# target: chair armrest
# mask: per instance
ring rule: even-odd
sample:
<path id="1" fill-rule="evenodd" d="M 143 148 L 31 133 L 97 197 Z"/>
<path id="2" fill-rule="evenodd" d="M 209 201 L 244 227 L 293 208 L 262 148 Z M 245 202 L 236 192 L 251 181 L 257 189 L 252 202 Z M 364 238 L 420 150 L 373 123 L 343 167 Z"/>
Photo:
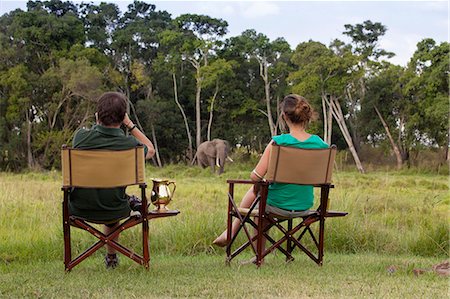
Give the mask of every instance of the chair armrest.
<path id="1" fill-rule="evenodd" d="M 269 184 L 269 182 L 265 181 L 260 181 L 244 180 L 227 180 L 227 183 L 230 184 L 259 184 Z"/>
<path id="2" fill-rule="evenodd" d="M 256 181 L 248 180 L 236 180 L 230 179 L 232 180 L 227 180 L 227 183 L 230 184 L 252 184 L 256 183 Z"/>
<path id="3" fill-rule="evenodd" d="M 348 213 L 348 212 L 332 211 L 326 211 L 325 216 L 326 217 L 342 217 L 347 215 Z"/>

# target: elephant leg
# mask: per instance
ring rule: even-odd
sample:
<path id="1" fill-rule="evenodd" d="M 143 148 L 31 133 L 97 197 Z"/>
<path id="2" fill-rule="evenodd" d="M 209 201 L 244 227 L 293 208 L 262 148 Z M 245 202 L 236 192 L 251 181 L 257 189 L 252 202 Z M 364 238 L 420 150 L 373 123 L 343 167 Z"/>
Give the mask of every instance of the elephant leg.
<path id="1" fill-rule="evenodd" d="M 208 167 L 209 164 L 207 156 L 203 154 L 197 154 L 197 162 L 198 166 L 202 166 L 200 167 L 204 168 Z"/>
<path id="2" fill-rule="evenodd" d="M 217 173 L 222 174 L 224 171 L 224 165 L 221 165 L 219 168 L 219 172 Z"/>
<path id="3" fill-rule="evenodd" d="M 213 157 L 208 157 L 208 162 L 211 168 L 211 172 L 214 173 L 215 173 L 215 158 Z"/>

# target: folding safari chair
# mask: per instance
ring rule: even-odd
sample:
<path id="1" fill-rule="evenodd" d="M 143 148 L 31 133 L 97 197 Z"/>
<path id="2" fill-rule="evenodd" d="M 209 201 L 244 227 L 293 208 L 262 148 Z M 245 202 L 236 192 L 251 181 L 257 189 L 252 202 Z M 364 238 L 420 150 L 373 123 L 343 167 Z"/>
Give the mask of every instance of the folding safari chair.
<path id="1" fill-rule="evenodd" d="M 287 261 L 293 261 L 292 251 L 297 247 L 319 265 L 323 264 L 324 246 L 325 220 L 329 217 L 341 217 L 347 215 L 347 212 L 327 211 L 330 189 L 335 187 L 330 183 L 336 150 L 334 145 L 327 149 L 302 149 L 291 147 L 279 146 L 273 142 L 271 150 L 268 170 L 265 181 L 255 182 L 248 180 L 228 180 L 229 187 L 228 202 L 227 236 L 226 259 L 227 264 L 245 249 L 250 246 L 256 256 L 255 263 L 259 267 L 266 255 L 277 249 L 286 256 Z M 271 212 L 266 212 L 266 204 L 269 185 L 276 182 L 303 185 L 311 185 L 320 189 L 320 203 L 318 209 L 292 213 L 288 216 L 275 214 Z M 255 200 L 249 208 L 239 208 L 235 201 L 234 194 L 234 184 L 259 184 L 259 191 Z M 237 236 L 243 230 L 248 240 L 232 252 L 232 247 L 236 240 Z M 275 227 L 281 232 L 282 236 L 279 240 L 275 240 L 269 233 L 269 229 Z M 307 248 L 303 241 L 308 234 L 312 240 L 313 247 L 316 247 L 315 252 Z M 233 218 L 239 219 L 240 225 L 233 237 L 231 230 Z M 319 223 L 318 236 L 311 227 L 315 223 Z M 268 240 L 271 245 L 268 249 L 264 249 L 264 239 Z M 301 222 L 297 225 L 293 225 L 296 218 Z M 251 233 L 254 228 L 257 234 Z M 281 247 L 286 242 L 286 248 Z"/>
<path id="2" fill-rule="evenodd" d="M 108 244 L 116 250 L 148 269 L 149 265 L 149 257 L 148 236 L 149 228 L 148 221 L 155 218 L 174 216 L 180 212 L 176 210 L 162 212 L 154 211 L 148 211 L 148 205 L 146 195 L 146 190 L 144 160 L 144 147 L 140 146 L 126 150 L 96 150 L 74 149 L 63 145 L 62 152 L 62 165 L 63 183 L 62 190 L 64 195 L 63 202 L 64 261 L 67 272 L 105 245 Z M 72 189 L 76 187 L 85 188 L 104 188 L 125 187 L 131 185 L 139 185 L 142 201 L 142 208 L 139 216 L 130 216 L 120 220 L 125 220 L 114 231 L 107 235 L 95 228 L 92 224 L 107 224 L 108 222 L 97 221 L 83 218 L 74 215 L 70 215 L 68 205 Z M 72 260 L 71 243 L 71 226 L 87 231 L 96 237 L 98 241 L 77 257 Z M 114 240 L 121 232 L 139 224 L 142 224 L 142 256 L 125 247 Z"/>

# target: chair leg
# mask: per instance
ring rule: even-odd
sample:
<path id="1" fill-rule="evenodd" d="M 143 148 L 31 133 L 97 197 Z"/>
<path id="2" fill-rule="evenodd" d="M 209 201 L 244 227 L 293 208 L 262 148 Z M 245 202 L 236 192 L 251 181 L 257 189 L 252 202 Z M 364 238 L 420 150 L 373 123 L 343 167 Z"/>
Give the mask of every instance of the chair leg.
<path id="1" fill-rule="evenodd" d="M 69 266 L 69 264 L 71 260 L 71 249 L 70 230 L 70 225 L 66 225 L 65 222 L 63 226 L 64 234 L 64 260 L 65 268 L 66 272 L 70 271 Z"/>
<path id="2" fill-rule="evenodd" d="M 232 217 L 232 201 L 234 197 L 234 184 L 229 184 L 229 195 L 228 193 L 229 198 L 228 203 L 227 224 L 227 237 L 226 256 L 227 256 L 226 261 L 226 265 L 230 265 L 231 257 L 231 251 L 232 225 L 233 220 Z"/>
<path id="3" fill-rule="evenodd" d="M 260 217 L 262 218 L 258 219 L 257 230 L 258 231 L 257 236 L 257 242 L 256 259 L 256 263 L 257 267 L 260 267 L 262 263 L 263 257 L 263 243 L 264 237 L 262 232 L 263 228 L 264 218 Z"/>
<path id="4" fill-rule="evenodd" d="M 318 266 L 322 266 L 323 262 L 324 242 L 324 237 L 325 217 L 328 205 L 329 186 L 322 186 L 321 189 L 321 196 L 320 194 L 321 199 L 319 208 L 320 212 L 319 236 L 318 260 Z"/>
<path id="5" fill-rule="evenodd" d="M 321 266 L 323 265 L 324 245 L 324 233 L 325 219 L 323 216 L 320 220 L 319 234 L 319 238 L 318 257 L 318 265 Z"/>
<path id="6" fill-rule="evenodd" d="M 292 246 L 292 242 L 290 238 L 288 238 L 287 241 L 287 246 L 286 251 L 290 254 L 291 254 L 293 250 Z M 289 219 L 288 222 L 288 231 L 289 233 L 292 229 L 293 224 L 293 220 L 291 219 Z M 292 261 L 293 260 L 292 257 L 286 256 L 286 262 Z"/>
<path id="7" fill-rule="evenodd" d="M 66 272 L 70 271 L 69 265 L 71 261 L 72 258 L 71 253 L 71 244 L 70 227 L 68 207 L 68 191 L 64 189 L 64 199 L 62 204 L 63 212 L 63 223 L 64 245 L 64 258 L 65 270 Z"/>
<path id="8" fill-rule="evenodd" d="M 146 218 L 144 218 L 142 222 L 143 227 L 142 227 L 143 253 L 143 265 L 148 271 L 149 267 L 149 246 L 148 242 L 149 228 L 148 219 Z"/>
<path id="9" fill-rule="evenodd" d="M 142 222 L 142 241 L 143 253 L 142 264 L 146 269 L 147 271 L 149 268 L 149 261 L 150 257 L 149 250 L 149 229 L 148 208 L 148 204 L 146 194 L 146 185 L 140 185 L 141 192 L 142 208 L 141 212 Z"/>

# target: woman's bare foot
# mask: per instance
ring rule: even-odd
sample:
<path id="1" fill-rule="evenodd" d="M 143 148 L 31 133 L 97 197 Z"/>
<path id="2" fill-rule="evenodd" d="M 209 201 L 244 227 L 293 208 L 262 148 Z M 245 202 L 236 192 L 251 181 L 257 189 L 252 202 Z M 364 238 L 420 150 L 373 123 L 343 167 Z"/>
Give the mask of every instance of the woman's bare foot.
<path id="1" fill-rule="evenodd" d="M 213 244 L 220 247 L 225 247 L 227 244 L 227 239 L 226 232 L 223 233 L 213 241 Z"/>

